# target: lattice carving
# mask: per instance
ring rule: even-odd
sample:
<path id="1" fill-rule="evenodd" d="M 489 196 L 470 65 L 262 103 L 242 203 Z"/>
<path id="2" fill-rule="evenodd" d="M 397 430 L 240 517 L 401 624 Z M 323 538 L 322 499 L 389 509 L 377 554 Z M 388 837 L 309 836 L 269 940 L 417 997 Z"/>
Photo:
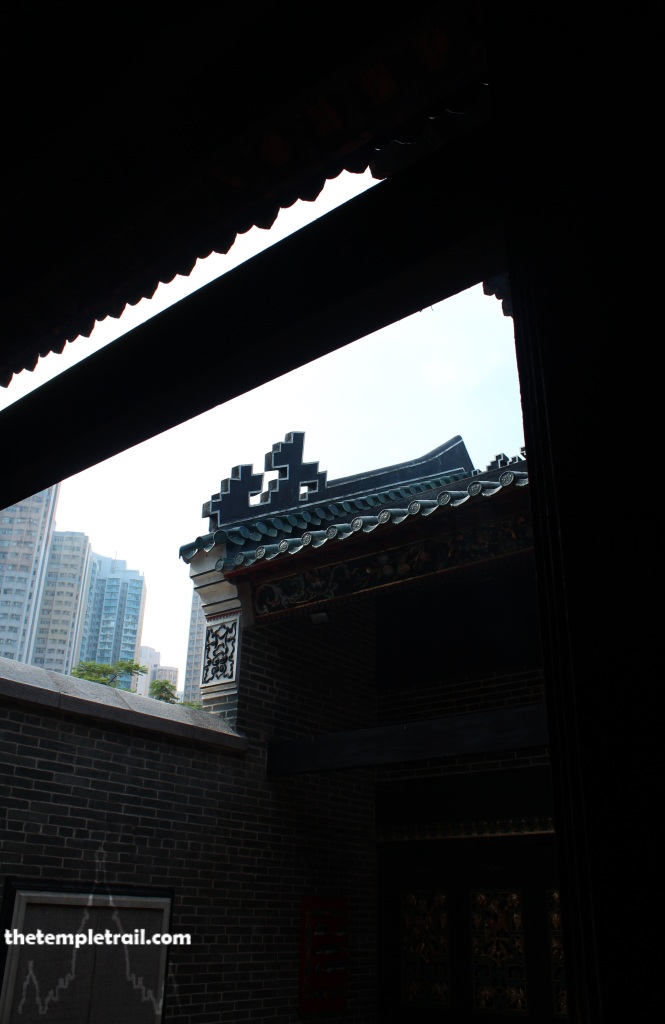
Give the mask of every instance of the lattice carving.
<path id="1" fill-rule="evenodd" d="M 402 1003 L 412 1007 L 435 1008 L 448 1006 L 450 1002 L 449 927 L 448 918 L 448 893 L 441 891 L 431 892 L 411 892 L 404 894 L 402 908 Z"/>
<path id="2" fill-rule="evenodd" d="M 239 617 L 235 616 L 214 624 L 207 627 L 203 672 L 201 686 L 234 681 L 236 677 L 238 654 L 239 626 Z"/>
<path id="3" fill-rule="evenodd" d="M 520 892 L 487 891 L 471 893 L 473 990 L 473 1010 L 501 1012 L 507 1011 L 517 1014 L 527 1013 L 526 969 L 523 936 L 522 901 Z"/>
<path id="4" fill-rule="evenodd" d="M 568 1017 L 567 998 L 567 991 L 564 956 L 561 918 L 560 895 L 559 890 L 549 890 L 548 895 L 548 920 L 549 926 L 553 995 L 555 1016 Z"/>

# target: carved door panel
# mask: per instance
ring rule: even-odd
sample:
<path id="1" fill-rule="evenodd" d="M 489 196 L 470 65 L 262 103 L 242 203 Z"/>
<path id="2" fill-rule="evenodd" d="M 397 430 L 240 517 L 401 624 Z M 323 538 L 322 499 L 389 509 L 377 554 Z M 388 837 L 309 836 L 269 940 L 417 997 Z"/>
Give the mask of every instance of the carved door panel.
<path id="1" fill-rule="evenodd" d="M 467 1022 L 519 1020 L 529 1022 L 565 1021 L 565 986 L 553 836 L 419 842 L 385 843 L 380 852 L 380 1020 L 392 1023 Z"/>

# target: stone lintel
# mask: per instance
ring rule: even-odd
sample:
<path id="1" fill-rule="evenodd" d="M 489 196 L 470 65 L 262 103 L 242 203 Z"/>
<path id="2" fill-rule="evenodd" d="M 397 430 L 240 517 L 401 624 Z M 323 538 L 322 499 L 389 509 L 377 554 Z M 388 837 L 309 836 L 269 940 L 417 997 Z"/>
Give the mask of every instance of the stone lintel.
<path id="1" fill-rule="evenodd" d="M 223 616 L 235 613 L 242 613 L 244 627 L 252 625 L 254 621 L 250 585 L 246 581 L 230 582 L 216 566 L 226 553 L 226 544 L 219 544 L 207 552 L 199 550 L 190 563 L 190 576 L 203 607 L 204 613 L 208 622 Z"/>
<path id="2" fill-rule="evenodd" d="M 190 564 L 190 577 L 201 602 L 207 619 L 221 614 L 239 611 L 241 606 L 237 587 L 225 579 L 223 573 L 216 568 L 217 562 L 226 555 L 226 545 L 220 544 L 208 551 L 199 551 L 192 560 Z"/>

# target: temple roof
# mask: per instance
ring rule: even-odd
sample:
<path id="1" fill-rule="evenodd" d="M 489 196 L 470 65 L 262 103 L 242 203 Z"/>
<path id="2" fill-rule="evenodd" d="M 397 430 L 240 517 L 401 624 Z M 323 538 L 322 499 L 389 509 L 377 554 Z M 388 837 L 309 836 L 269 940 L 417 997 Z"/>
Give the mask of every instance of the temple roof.
<path id="1" fill-rule="evenodd" d="M 483 472 L 474 468 L 459 434 L 420 458 L 328 482 L 326 473 L 318 470 L 318 463 L 303 463 L 304 432 L 291 432 L 266 455 L 266 471 L 277 469 L 281 475 L 262 492 L 263 474 L 255 474 L 251 465 L 234 466 L 231 477 L 222 482 L 219 493 L 203 506 L 203 515 L 210 518 L 211 531 L 180 548 L 180 556 L 189 563 L 199 551 L 212 551 L 218 544 L 226 547 L 215 568 L 226 575 L 311 548 L 317 548 L 389 525 L 397 525 L 418 516 L 428 517 L 437 512 L 494 495 L 508 488 L 528 485 L 527 467 L 523 454 L 511 458 L 499 453 Z M 260 504 L 250 505 L 251 496 L 261 495 Z"/>
<path id="2" fill-rule="evenodd" d="M 154 294 L 158 284 L 191 272 L 197 258 L 229 251 L 236 237 L 254 225 L 270 228 L 281 208 L 317 197 L 325 182 L 345 169 L 362 172 L 383 152 L 387 166 L 374 168 L 379 178 L 391 170 L 390 146 L 426 136 L 435 149 L 483 119 L 484 45 L 477 3 L 410 3 L 409 9 L 354 5 L 352 14 L 338 7 L 322 29 L 313 23 L 311 9 L 260 1 L 251 5 L 198 5 L 173 16 L 144 4 L 123 15 L 102 3 L 95 8 L 101 32 L 60 7 L 14 5 L 5 25 L 8 37 L 17 40 L 3 60 L 7 106 L 3 137 L 6 151 L 4 229 L 5 249 L 10 255 L 0 286 L 0 385 L 6 386 L 17 371 L 34 368 L 38 358 L 93 330 L 94 323 Z"/>

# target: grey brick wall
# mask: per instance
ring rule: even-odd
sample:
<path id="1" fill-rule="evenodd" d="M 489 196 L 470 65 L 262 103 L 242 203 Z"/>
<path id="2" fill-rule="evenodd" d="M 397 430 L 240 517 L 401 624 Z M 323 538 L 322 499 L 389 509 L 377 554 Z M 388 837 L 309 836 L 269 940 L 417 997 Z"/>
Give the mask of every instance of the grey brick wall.
<path id="1" fill-rule="evenodd" d="M 384 725 L 425 720 L 430 717 L 441 718 L 451 715 L 468 714 L 497 708 L 542 702 L 545 698 L 542 668 L 525 667 L 521 670 L 479 678 L 457 678 L 431 683 L 426 680 L 417 685 L 400 690 L 379 694 L 378 709 L 379 724 Z"/>
<path id="2" fill-rule="evenodd" d="M 413 675 L 403 689 L 376 690 L 375 602 L 370 598 L 330 607 L 328 623 L 314 625 L 307 614 L 244 630 L 237 701 L 237 728 L 250 742 L 246 753 L 232 753 L 123 724 L 87 719 L 5 698 L 2 705 L 2 872 L 8 876 L 84 884 L 172 887 L 175 893 L 172 931 L 192 933 L 192 947 L 171 948 L 167 1002 L 169 1024 L 256 1021 L 319 1021 L 320 1016 L 297 1014 L 300 941 L 300 906 L 302 896 L 347 897 L 349 906 L 349 1009 L 333 1019 L 358 1024 L 376 1021 L 376 900 L 375 784 L 439 779 L 446 776 L 534 766 L 548 762 L 545 747 L 400 764 L 276 777 L 266 776 L 266 742 L 281 740 L 536 702 L 543 695 L 540 672 L 530 668 L 482 679 L 451 678 L 441 682 Z"/>
<path id="3" fill-rule="evenodd" d="M 483 678 L 456 678 L 432 684 L 425 682 L 411 688 L 378 694 L 378 720 L 380 725 L 387 725 L 482 712 L 505 707 L 539 703 L 545 700 L 542 668 L 524 668 L 520 671 Z M 425 778 L 447 775 L 530 767 L 549 763 L 549 750 L 545 745 L 512 751 L 488 752 L 425 760 L 408 764 L 396 763 L 377 769 L 377 781 Z"/>
<path id="4" fill-rule="evenodd" d="M 2 869 L 4 876 L 84 884 L 172 887 L 175 892 L 172 931 L 192 933 L 192 947 L 171 948 L 167 1000 L 169 1024 L 254 1021 L 288 1022 L 322 1019 L 297 1013 L 300 936 L 300 901 L 303 896 L 345 896 L 349 902 L 349 1009 L 335 1019 L 363 1024 L 375 1020 L 374 771 L 363 769 L 272 779 L 265 776 L 265 737 L 327 731 L 371 720 L 374 714 L 371 618 L 349 609 L 327 628 L 298 622 L 245 632 L 240 684 L 239 727 L 251 740 L 246 755 L 227 754 L 123 726 L 76 719 L 52 709 L 2 701 Z"/>

